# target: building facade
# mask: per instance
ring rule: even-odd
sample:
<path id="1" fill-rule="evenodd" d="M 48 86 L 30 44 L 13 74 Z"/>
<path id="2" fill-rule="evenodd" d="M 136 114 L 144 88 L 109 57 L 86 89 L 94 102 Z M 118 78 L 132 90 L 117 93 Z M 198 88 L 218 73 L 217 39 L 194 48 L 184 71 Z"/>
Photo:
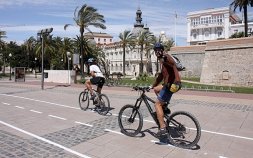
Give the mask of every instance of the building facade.
<path id="1" fill-rule="evenodd" d="M 205 44 L 209 41 L 220 39 L 227 39 L 233 34 L 239 32 L 244 32 L 244 24 L 242 20 L 228 7 L 225 7 L 221 8 L 215 8 L 198 11 L 190 12 L 187 15 L 187 41 L 188 45 L 198 45 Z M 248 24 L 248 28 L 249 34 L 252 34 L 253 26 L 253 22 L 249 22 Z"/>

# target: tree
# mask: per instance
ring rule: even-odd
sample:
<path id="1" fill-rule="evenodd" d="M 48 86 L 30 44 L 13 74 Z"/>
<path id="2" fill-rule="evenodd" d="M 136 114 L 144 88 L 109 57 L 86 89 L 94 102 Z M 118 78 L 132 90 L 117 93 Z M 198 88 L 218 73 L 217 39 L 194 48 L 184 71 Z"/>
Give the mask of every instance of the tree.
<path id="1" fill-rule="evenodd" d="M 43 41 L 44 45 L 43 43 L 44 47 L 44 67 L 47 68 L 51 69 L 52 65 L 50 63 L 55 52 L 55 47 L 51 44 L 53 43 L 51 39 L 49 38 L 44 38 L 44 43 Z M 37 57 L 41 58 L 42 60 L 41 56 L 42 48 L 42 44 L 38 43 L 36 43 L 35 49 L 36 49 L 35 53 Z"/>
<path id="2" fill-rule="evenodd" d="M 140 68 L 140 74 L 144 73 L 143 72 L 143 55 L 144 45 L 145 47 L 147 46 L 151 43 L 152 43 L 154 36 L 153 34 L 146 30 L 141 30 L 138 34 L 136 40 L 137 45 L 140 46 L 140 55 L 141 59 Z"/>
<path id="3" fill-rule="evenodd" d="M 0 62 L 0 68 L 1 68 L 3 64 L 3 74 L 5 74 L 5 60 L 4 49 L 6 44 L 5 43 L 2 39 L 3 38 L 7 37 L 6 36 L 6 32 L 5 31 L 1 31 L 0 29 L 0 55 L 2 55 L 2 60 L 4 61 Z"/>
<path id="4" fill-rule="evenodd" d="M 84 31 L 87 30 L 91 33 L 90 29 L 88 29 L 89 26 L 93 26 L 97 28 L 106 29 L 106 26 L 103 24 L 105 23 L 104 16 L 98 13 L 96 9 L 86 4 L 84 4 L 78 11 L 78 7 L 76 7 L 74 14 L 74 20 L 76 24 L 79 28 L 80 32 L 80 55 L 82 56 L 81 61 L 81 70 L 82 76 L 83 78 L 84 66 L 84 59 L 83 59 L 85 55 L 84 50 L 84 46 L 83 42 L 84 36 Z M 72 24 L 66 24 L 64 27 L 65 31 L 67 27 L 71 25 Z"/>
<path id="5" fill-rule="evenodd" d="M 126 49 L 133 41 L 133 34 L 130 32 L 132 31 L 126 30 L 124 32 L 119 34 L 119 37 L 121 41 L 120 42 L 121 47 L 122 45 L 123 51 L 123 74 L 125 77 L 125 57 Z"/>
<path id="6" fill-rule="evenodd" d="M 30 37 L 29 39 L 25 41 L 24 46 L 25 44 L 25 49 L 27 53 L 28 64 L 27 62 L 28 65 L 27 66 L 29 71 L 30 63 L 30 56 L 34 57 L 34 53 L 36 52 L 34 52 L 36 41 L 37 40 L 33 37 Z"/>
<path id="7" fill-rule="evenodd" d="M 249 4 L 252 8 L 253 6 L 253 0 L 235 0 L 230 4 L 231 8 L 232 6 L 234 7 L 234 11 L 239 7 L 240 12 L 243 8 L 244 14 L 244 27 L 245 37 L 248 37 L 248 20 L 247 7 Z"/>

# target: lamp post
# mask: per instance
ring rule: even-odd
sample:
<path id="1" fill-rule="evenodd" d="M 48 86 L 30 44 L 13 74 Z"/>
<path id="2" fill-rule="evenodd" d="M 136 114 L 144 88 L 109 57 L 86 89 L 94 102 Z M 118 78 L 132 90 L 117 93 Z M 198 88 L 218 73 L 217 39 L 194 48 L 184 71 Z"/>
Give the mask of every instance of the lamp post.
<path id="1" fill-rule="evenodd" d="M 70 86 L 71 81 L 70 83 L 70 67 L 69 60 L 71 60 L 71 53 L 69 52 L 67 52 L 68 66 L 68 83 Z"/>
<path id="2" fill-rule="evenodd" d="M 53 30 L 53 28 L 46 28 L 48 29 L 43 29 L 38 31 L 37 36 L 37 40 L 42 42 L 42 53 L 41 57 L 42 63 L 41 65 L 42 69 L 41 75 L 42 73 L 41 80 L 41 87 L 43 91 L 44 87 L 44 42 L 45 38 L 49 38 L 49 39 L 51 38 L 50 34 Z"/>
<path id="3" fill-rule="evenodd" d="M 9 53 L 9 58 L 10 62 L 9 60 L 10 70 L 10 75 L 9 80 L 13 80 L 11 78 L 11 59 L 12 55 L 13 54 Z"/>
<path id="4" fill-rule="evenodd" d="M 35 78 L 37 78 L 36 66 L 37 64 L 37 58 L 35 56 Z"/>

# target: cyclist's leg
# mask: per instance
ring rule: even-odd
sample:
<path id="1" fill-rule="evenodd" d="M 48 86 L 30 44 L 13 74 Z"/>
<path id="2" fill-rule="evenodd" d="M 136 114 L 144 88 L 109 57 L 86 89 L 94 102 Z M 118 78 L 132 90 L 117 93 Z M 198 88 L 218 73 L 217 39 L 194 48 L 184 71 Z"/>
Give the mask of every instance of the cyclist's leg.
<path id="1" fill-rule="evenodd" d="M 91 95 L 93 95 L 92 85 L 91 80 L 86 80 L 85 84 L 87 88 L 90 92 Z"/>
<path id="2" fill-rule="evenodd" d="M 98 84 L 99 80 L 99 77 L 94 77 L 90 79 L 90 89 L 89 89 L 92 96 L 90 99 L 93 100 L 94 99 L 96 95 L 95 96 L 92 88 L 92 85 L 94 85 Z"/>
<path id="3" fill-rule="evenodd" d="M 169 102 L 171 98 L 173 93 L 170 92 L 167 86 L 163 86 L 161 90 L 160 89 L 159 93 L 157 97 L 157 100 L 155 104 L 155 106 L 157 114 L 158 122 L 159 120 L 160 129 L 164 129 L 166 126 L 164 121 L 164 117 L 163 106 L 165 102 Z"/>
<path id="4" fill-rule="evenodd" d="M 100 95 L 102 90 L 102 89 L 105 82 L 105 78 L 101 77 L 100 76 L 99 82 L 96 84 L 98 84 L 97 87 L 97 91 Z"/>

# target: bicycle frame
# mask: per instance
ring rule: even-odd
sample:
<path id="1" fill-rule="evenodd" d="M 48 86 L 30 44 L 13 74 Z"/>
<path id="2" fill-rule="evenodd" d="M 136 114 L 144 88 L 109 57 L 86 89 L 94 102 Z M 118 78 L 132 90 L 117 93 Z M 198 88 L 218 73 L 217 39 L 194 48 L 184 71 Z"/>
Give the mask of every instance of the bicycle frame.
<path id="1" fill-rule="evenodd" d="M 150 103 L 149 102 L 153 103 L 154 105 L 155 103 L 155 101 L 149 97 L 143 92 L 142 93 L 138 99 L 136 101 L 135 105 L 136 109 L 139 109 L 141 105 L 141 104 L 144 100 L 144 102 L 147 108 L 153 119 L 159 127 L 159 124 L 156 113 L 151 107 Z M 135 116 L 134 117 L 135 119 Z"/>

